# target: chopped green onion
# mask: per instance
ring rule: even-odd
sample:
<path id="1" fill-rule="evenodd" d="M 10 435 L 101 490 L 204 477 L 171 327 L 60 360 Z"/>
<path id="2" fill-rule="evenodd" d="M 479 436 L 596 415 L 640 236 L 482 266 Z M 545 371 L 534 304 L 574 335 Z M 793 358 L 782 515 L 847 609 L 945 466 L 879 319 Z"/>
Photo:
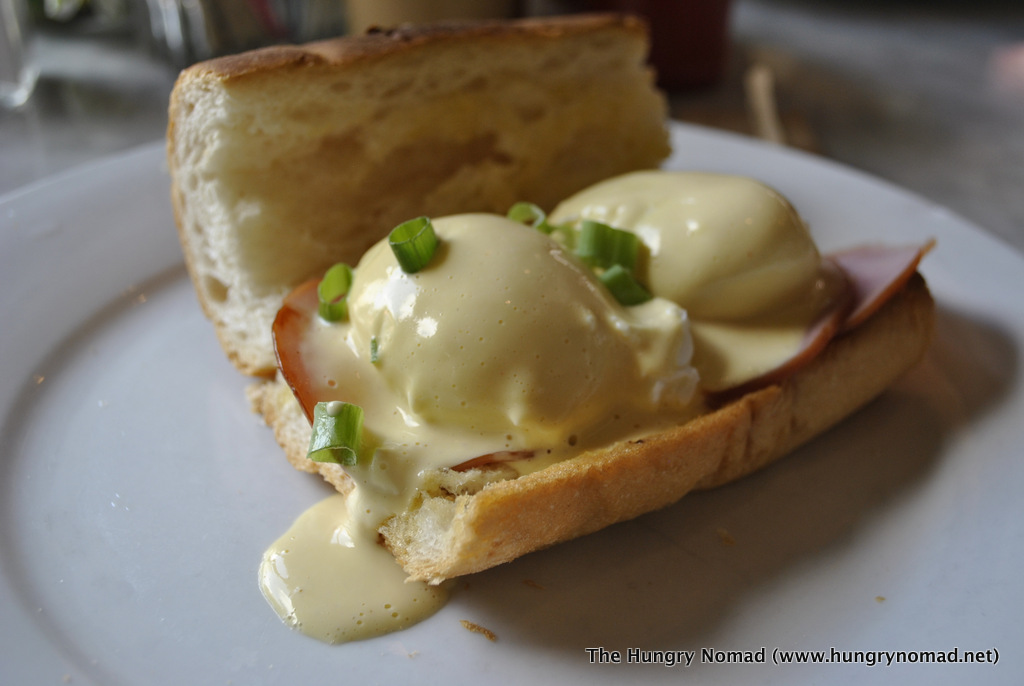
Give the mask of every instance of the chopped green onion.
<path id="1" fill-rule="evenodd" d="M 362 437 L 363 411 L 360 406 L 338 401 L 320 402 L 315 405 L 311 437 L 307 456 L 311 461 L 339 464 L 352 467 L 358 463 Z"/>
<path id="2" fill-rule="evenodd" d="M 370 362 L 375 365 L 379 360 L 379 345 L 378 340 L 375 336 L 370 338 Z"/>
<path id="3" fill-rule="evenodd" d="M 318 286 L 319 314 L 324 320 L 332 322 L 346 319 L 348 315 L 347 295 L 353 280 L 353 269 L 346 264 L 338 263 L 327 270 Z"/>
<path id="4" fill-rule="evenodd" d="M 407 273 L 416 273 L 428 265 L 436 250 L 439 242 L 430 219 L 424 216 L 404 222 L 393 229 L 389 236 L 389 243 L 403 271 Z"/>
<path id="5" fill-rule="evenodd" d="M 559 243 L 567 250 L 574 251 L 577 243 L 577 238 L 578 232 L 572 223 L 561 223 L 553 226 L 551 234 L 552 239 Z"/>
<path id="6" fill-rule="evenodd" d="M 625 306 L 637 305 L 652 299 L 652 295 L 637 281 L 632 272 L 621 265 L 615 264 L 600 274 L 599 278 L 606 286 L 618 302 Z"/>
<path id="7" fill-rule="evenodd" d="M 516 202 L 509 210 L 506 217 L 511 220 L 529 225 L 545 234 L 550 234 L 554 231 L 555 227 L 548 222 L 546 213 L 538 206 L 529 202 Z"/>
<path id="8" fill-rule="evenodd" d="M 590 220 L 582 220 L 576 247 L 576 254 L 586 263 L 593 267 L 602 268 L 609 268 L 615 265 L 620 265 L 628 270 L 632 270 L 636 263 L 641 244 L 639 238 L 633 233 Z"/>
<path id="9" fill-rule="evenodd" d="M 571 250 L 575 244 L 575 229 L 571 223 L 553 224 L 548 221 L 546 213 L 537 205 L 527 202 L 518 202 L 511 207 L 506 215 L 508 219 L 529 225 L 542 233 L 550 236 L 565 247 Z"/>

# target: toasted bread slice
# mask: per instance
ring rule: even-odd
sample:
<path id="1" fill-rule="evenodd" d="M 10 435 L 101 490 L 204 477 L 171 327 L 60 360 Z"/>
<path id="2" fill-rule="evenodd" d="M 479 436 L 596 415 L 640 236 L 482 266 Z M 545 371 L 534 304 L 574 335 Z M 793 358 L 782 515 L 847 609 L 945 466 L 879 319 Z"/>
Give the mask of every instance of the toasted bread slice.
<path id="1" fill-rule="evenodd" d="M 593 182 L 627 171 L 657 167 L 669 153 L 665 103 L 646 64 L 646 26 L 635 18 L 613 15 L 580 15 L 572 17 L 436 25 L 379 32 L 301 46 L 275 47 L 196 64 L 179 75 L 169 106 L 168 152 L 173 204 L 187 264 L 201 303 L 230 359 L 246 374 L 270 375 L 276 367 L 269 330 L 285 293 L 338 260 L 351 263 L 398 223 L 420 215 L 439 216 L 470 211 L 506 212 L 515 201 L 526 200 L 548 207 Z"/>
<path id="2" fill-rule="evenodd" d="M 506 473 L 437 474 L 432 492 L 424 493 L 418 507 L 383 522 L 380 530 L 386 543 L 412 579 L 434 582 L 486 569 L 531 552 L 670 505 L 692 490 L 723 485 L 760 469 L 813 438 L 879 395 L 924 356 L 934 325 L 934 303 L 923 278 L 915 274 L 906 287 L 862 325 L 832 341 L 820 355 L 783 382 L 757 390 L 669 431 L 591 451 L 520 478 L 507 478 Z M 351 486 L 340 467 L 306 460 L 310 426 L 285 383 L 267 381 L 253 389 L 253 404 L 266 418 L 291 461 L 299 469 L 319 472 L 343 492 Z"/>

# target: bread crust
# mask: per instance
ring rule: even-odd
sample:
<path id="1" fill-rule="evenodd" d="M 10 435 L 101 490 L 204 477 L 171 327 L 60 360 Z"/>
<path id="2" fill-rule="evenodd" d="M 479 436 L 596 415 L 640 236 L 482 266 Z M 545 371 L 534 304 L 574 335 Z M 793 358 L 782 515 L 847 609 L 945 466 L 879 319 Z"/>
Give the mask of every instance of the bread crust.
<path id="1" fill-rule="evenodd" d="M 357 68 L 369 62 L 414 51 L 427 44 L 438 42 L 449 44 L 460 42 L 533 39 L 540 38 L 546 40 L 613 29 L 626 31 L 643 38 L 647 32 L 646 22 L 633 15 L 592 13 L 555 17 L 496 20 L 447 21 L 421 25 L 405 25 L 384 29 L 371 29 L 367 33 L 297 45 L 279 45 L 212 59 L 193 66 L 183 72 L 180 77 L 184 81 L 213 78 L 225 82 L 255 78 L 267 73 L 314 67 L 335 68 Z"/>

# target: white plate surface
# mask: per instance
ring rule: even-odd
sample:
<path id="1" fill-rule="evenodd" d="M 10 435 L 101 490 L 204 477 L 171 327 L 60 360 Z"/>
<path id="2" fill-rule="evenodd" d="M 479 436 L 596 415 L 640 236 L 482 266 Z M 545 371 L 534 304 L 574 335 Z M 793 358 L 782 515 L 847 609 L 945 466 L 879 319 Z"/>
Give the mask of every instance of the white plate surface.
<path id="1" fill-rule="evenodd" d="M 876 239 L 898 242 L 939 239 L 922 268 L 938 301 L 937 338 L 925 362 L 878 401 L 776 466 L 723 490 L 689 496 L 675 506 L 468 579 L 445 610 L 407 632 L 343 646 L 326 646 L 284 628 L 259 594 L 255 575 L 261 552 L 327 487 L 289 467 L 243 397 L 244 382 L 225 361 L 184 274 L 169 205 L 161 144 L 61 176 L 0 201 L 0 684 L 279 684 L 444 682 L 448 684 L 643 683 L 771 684 L 846 683 L 1004 684 L 1024 680 L 1024 583 L 1024 421 L 1020 352 L 1024 341 L 1024 258 L 951 214 L 880 182 L 811 157 L 728 135 L 676 125 L 672 166 L 749 174 L 773 184 L 794 200 L 825 250 Z M 859 651 L 990 651 L 997 664 L 771 664 L 775 650 Z M 697 652 L 690 666 L 626 664 L 629 649 Z M 701 651 L 758 651 L 764 647 L 768 664 L 734 665 L 702 662 Z M 591 664 L 589 648 L 620 652 L 624 664 Z M 497 634 L 495 643 L 462 627 L 460 619 L 475 621 Z"/>

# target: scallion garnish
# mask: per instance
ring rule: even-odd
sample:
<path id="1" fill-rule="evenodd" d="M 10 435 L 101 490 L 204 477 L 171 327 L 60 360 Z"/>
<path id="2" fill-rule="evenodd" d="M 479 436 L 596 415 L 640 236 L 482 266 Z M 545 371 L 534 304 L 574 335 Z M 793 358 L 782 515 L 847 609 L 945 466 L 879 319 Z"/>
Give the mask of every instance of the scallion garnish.
<path id="1" fill-rule="evenodd" d="M 439 242 L 430 219 L 424 216 L 404 222 L 393 229 L 389 236 L 389 244 L 397 259 L 402 270 L 407 273 L 416 273 L 428 265 L 436 250 Z"/>
<path id="2" fill-rule="evenodd" d="M 360 406 L 338 401 L 319 402 L 315 405 L 311 437 L 307 457 L 316 462 L 332 463 L 349 466 L 358 464 L 362 438 L 363 411 Z"/>
<path id="3" fill-rule="evenodd" d="M 586 263 L 593 267 L 606 269 L 618 264 L 629 271 L 635 267 L 641 244 L 639 238 L 633 233 L 591 220 L 583 220 L 580 224 L 579 232 L 575 249 L 578 256 Z"/>
<path id="4" fill-rule="evenodd" d="M 632 272 L 621 265 L 616 264 L 603 271 L 599 277 L 617 301 L 624 306 L 638 305 L 651 299 L 652 295 L 637 281 Z"/>
<path id="5" fill-rule="evenodd" d="M 540 231 L 545 234 L 550 234 L 554 231 L 555 227 L 548 222 L 546 213 L 538 206 L 532 203 L 523 201 L 515 203 L 509 210 L 507 214 L 507 218 L 514 221 L 526 224 Z"/>
<path id="6" fill-rule="evenodd" d="M 338 263 L 327 270 L 318 286 L 319 308 L 319 314 L 324 320 L 332 322 L 346 319 L 348 315 L 347 296 L 353 280 L 353 269 L 346 264 Z"/>
<path id="7" fill-rule="evenodd" d="M 375 336 L 370 338 L 370 362 L 375 365 L 379 360 L 379 345 L 378 340 Z"/>

